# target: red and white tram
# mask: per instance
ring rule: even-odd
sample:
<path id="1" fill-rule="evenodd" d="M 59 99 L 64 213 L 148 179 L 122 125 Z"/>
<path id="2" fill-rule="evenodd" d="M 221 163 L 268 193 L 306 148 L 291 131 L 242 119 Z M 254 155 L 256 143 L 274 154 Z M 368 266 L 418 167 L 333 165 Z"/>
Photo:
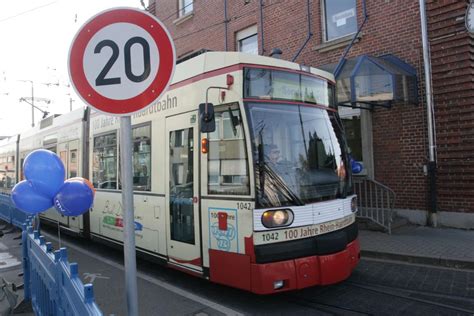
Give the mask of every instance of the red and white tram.
<path id="1" fill-rule="evenodd" d="M 327 72 L 281 60 L 232 52 L 208 52 L 178 64 L 171 87 L 161 100 L 133 116 L 133 171 L 136 245 L 139 252 L 160 258 L 169 266 L 223 284 L 261 294 L 265 294 L 339 282 L 347 278 L 358 263 L 360 250 L 355 216 L 357 201 L 352 187 L 351 172 L 342 127 L 334 103 L 334 77 Z M 91 180 L 97 191 L 93 208 L 81 217 L 61 217 L 54 209 L 42 214 L 41 219 L 89 238 L 118 243 L 122 242 L 122 214 L 118 140 L 119 119 L 94 112 L 77 110 L 68 114 L 50 117 L 28 132 L 0 143 L 0 171 L 12 180 L 1 182 L 3 194 L 8 194 L 15 182 L 20 181 L 22 160 L 34 149 L 45 148 L 57 153 L 66 166 L 67 177 L 82 176 Z M 202 121 L 198 105 L 209 101 L 208 113 L 215 113 L 207 123 Z M 215 125 L 213 132 L 205 132 L 205 124 Z"/>

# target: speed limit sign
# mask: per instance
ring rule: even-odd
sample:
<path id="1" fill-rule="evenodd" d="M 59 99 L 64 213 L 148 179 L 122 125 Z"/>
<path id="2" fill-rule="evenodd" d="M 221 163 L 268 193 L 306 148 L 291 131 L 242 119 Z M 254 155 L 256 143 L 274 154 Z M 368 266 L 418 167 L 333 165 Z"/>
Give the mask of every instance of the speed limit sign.
<path id="1" fill-rule="evenodd" d="M 69 51 L 69 73 L 72 84 L 76 91 L 83 100 L 98 111 L 117 116 L 129 115 L 142 109 L 153 103 L 166 90 L 173 76 L 175 65 L 175 48 L 170 35 L 162 23 L 155 17 L 147 12 L 131 8 L 114 8 L 97 14 L 84 24 L 75 36 Z"/>

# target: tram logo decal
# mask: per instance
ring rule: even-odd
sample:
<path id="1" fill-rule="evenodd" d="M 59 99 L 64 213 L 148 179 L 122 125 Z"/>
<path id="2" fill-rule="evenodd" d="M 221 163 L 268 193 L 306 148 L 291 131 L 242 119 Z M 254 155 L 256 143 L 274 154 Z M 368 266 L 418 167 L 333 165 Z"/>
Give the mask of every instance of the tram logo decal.
<path id="1" fill-rule="evenodd" d="M 209 208 L 209 249 L 216 249 L 224 251 L 237 252 L 239 251 L 238 238 L 238 232 L 237 209 Z M 223 213 L 226 215 L 222 218 Z"/>
<path id="2" fill-rule="evenodd" d="M 104 216 L 103 221 L 104 224 L 111 225 L 111 226 L 123 228 L 123 219 L 118 217 L 108 216 Z M 142 224 L 135 221 L 134 220 L 135 231 L 141 231 L 143 230 L 143 226 Z"/>

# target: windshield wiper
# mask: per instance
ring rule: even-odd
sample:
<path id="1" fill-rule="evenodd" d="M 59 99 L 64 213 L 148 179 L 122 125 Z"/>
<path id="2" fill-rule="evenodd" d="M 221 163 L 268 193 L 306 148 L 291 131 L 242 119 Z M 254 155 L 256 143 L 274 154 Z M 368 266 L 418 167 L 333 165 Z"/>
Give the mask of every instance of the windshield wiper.
<path id="1" fill-rule="evenodd" d="M 291 201 L 296 205 L 299 206 L 303 206 L 304 202 L 300 199 L 298 195 L 294 193 L 283 179 L 269 166 L 265 163 L 264 162 L 265 171 L 268 175 L 270 179 L 273 183 L 278 189 L 285 197 L 287 199 Z"/>

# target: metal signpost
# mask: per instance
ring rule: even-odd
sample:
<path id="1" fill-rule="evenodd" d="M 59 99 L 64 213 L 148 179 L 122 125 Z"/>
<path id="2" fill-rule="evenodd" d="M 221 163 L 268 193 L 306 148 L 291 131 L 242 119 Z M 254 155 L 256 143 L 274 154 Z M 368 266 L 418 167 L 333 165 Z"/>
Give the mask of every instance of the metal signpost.
<path id="1" fill-rule="evenodd" d="M 120 130 L 121 174 L 124 235 L 124 252 L 128 315 L 138 315 L 134 214 L 133 198 L 131 114 L 144 109 L 160 97 L 167 88 L 172 78 L 175 67 L 175 48 L 169 33 L 158 19 L 145 11 L 129 8 L 115 8 L 101 12 L 93 17 L 80 28 L 71 45 L 69 55 L 69 75 L 74 88 L 82 100 L 95 109 L 108 115 L 121 116 Z"/>

